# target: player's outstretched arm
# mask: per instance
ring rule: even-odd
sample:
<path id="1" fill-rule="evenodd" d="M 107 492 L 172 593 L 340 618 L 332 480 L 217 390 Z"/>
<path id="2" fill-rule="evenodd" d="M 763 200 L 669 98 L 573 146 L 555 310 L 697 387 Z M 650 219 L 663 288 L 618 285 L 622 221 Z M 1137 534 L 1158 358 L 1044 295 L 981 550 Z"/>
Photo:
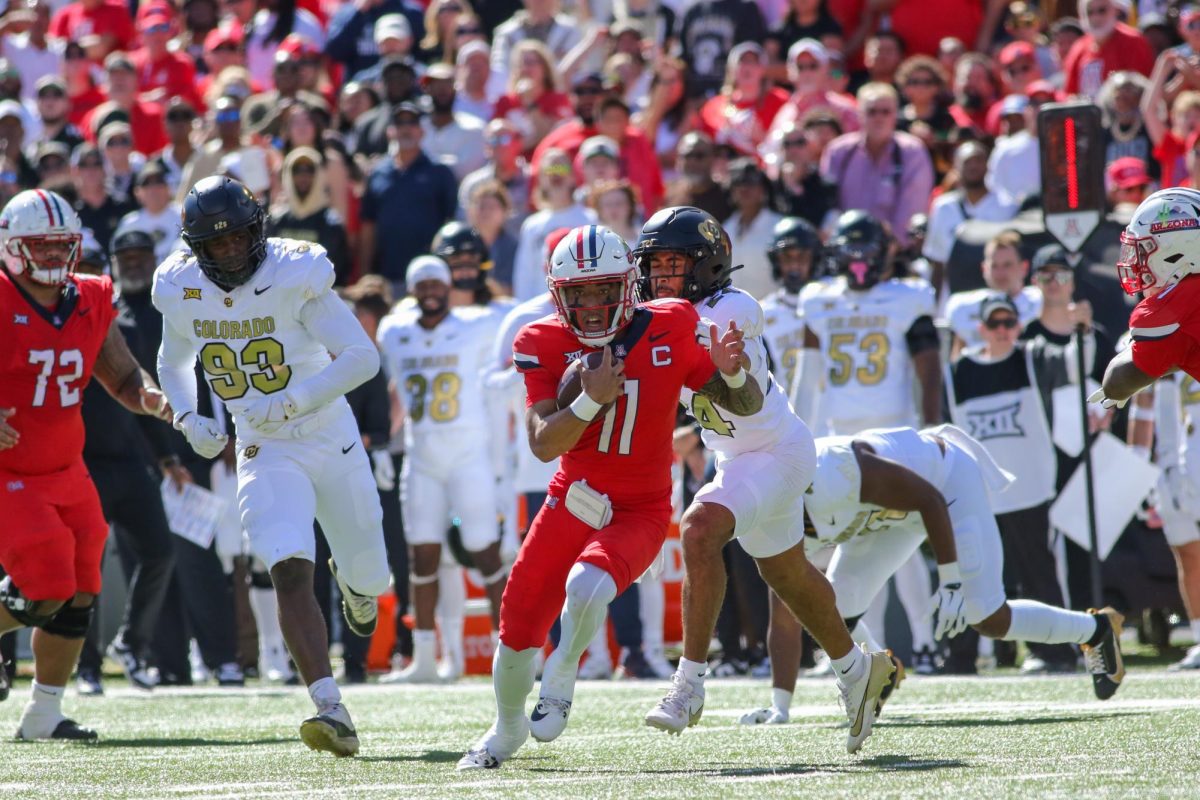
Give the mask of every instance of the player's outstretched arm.
<path id="1" fill-rule="evenodd" d="M 944 497 L 932 484 L 908 468 L 894 461 L 878 456 L 866 442 L 856 441 L 852 445 L 860 468 L 861 478 L 860 501 L 892 510 L 920 513 L 938 565 L 953 563 L 958 561 L 952 526 Z"/>
<path id="2" fill-rule="evenodd" d="M 1093 400 L 1101 402 L 1108 400 L 1113 402 L 1105 405 L 1121 404 L 1142 389 L 1153 384 L 1156 378 L 1144 372 L 1133 363 L 1132 348 L 1126 348 L 1113 358 L 1106 369 L 1102 386 L 1103 397 Z"/>
<path id="3" fill-rule="evenodd" d="M 115 399 L 131 412 L 153 416 L 163 420 L 170 420 L 173 413 L 167 399 L 149 374 L 142 369 L 131 352 L 115 320 L 111 324 L 94 366 L 93 373 L 96 378 Z"/>
<path id="4" fill-rule="evenodd" d="M 735 323 L 731 321 L 727 330 L 719 338 L 717 325 L 709 324 L 709 352 L 713 362 L 718 369 L 698 393 L 707 397 L 719 406 L 739 416 L 748 416 L 761 410 L 764 400 L 763 392 L 753 376 L 745 368 L 749 358 L 745 355 L 744 335 L 737 327 Z"/>

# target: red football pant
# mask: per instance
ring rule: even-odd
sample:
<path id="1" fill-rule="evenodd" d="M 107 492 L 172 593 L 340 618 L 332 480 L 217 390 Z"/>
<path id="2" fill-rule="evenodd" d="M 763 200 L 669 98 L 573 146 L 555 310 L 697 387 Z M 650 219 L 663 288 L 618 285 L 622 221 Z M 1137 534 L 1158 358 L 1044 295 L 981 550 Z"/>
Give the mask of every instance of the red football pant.
<path id="1" fill-rule="evenodd" d="M 101 561 L 108 528 L 95 487 L 82 460 L 60 472 L 38 476 L 0 474 L 0 518 L 4 533 L 0 537 L 0 563 L 24 597 L 30 600 L 70 600 L 77 593 L 99 594 L 101 586 Z"/>
<path id="2" fill-rule="evenodd" d="M 546 501 L 535 518 L 510 573 L 503 596 L 500 614 L 500 642 L 516 651 L 543 646 L 553 622 L 561 612 L 565 600 L 567 575 L 576 562 L 587 562 L 604 570 L 613 578 L 619 595 L 651 565 L 663 545 L 670 521 L 671 508 L 669 496 L 636 503 L 614 503 L 612 522 L 599 532 L 573 516 L 565 507 L 565 487 L 552 486 Z"/>

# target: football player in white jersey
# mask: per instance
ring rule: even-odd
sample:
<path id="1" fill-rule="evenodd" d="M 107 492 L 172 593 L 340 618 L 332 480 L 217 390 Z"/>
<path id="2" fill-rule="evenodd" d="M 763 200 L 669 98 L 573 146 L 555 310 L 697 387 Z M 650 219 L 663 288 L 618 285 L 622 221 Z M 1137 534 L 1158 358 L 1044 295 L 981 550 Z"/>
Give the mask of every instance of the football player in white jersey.
<path id="1" fill-rule="evenodd" d="M 1159 483 L 1159 513 L 1162 519 L 1164 533 L 1176 560 L 1180 592 L 1195 643 L 1181 661 L 1172 666 L 1171 670 L 1200 670 L 1200 523 L 1200 464 L 1195 463 L 1200 459 L 1200 382 L 1185 374 L 1164 376 L 1158 380 L 1154 392 L 1154 433 L 1156 460 L 1162 470 Z"/>
<path id="2" fill-rule="evenodd" d="M 804 341 L 804 323 L 799 306 L 801 294 L 814 278 L 821 254 L 821 243 L 817 230 L 803 218 L 786 217 L 775 225 L 773 239 L 767 254 L 772 267 L 774 278 L 782 287 L 765 298 L 761 303 L 765 321 L 764 336 L 771 354 L 774 373 L 782 388 L 791 389 Z"/>
<path id="3" fill-rule="evenodd" d="M 854 754 L 870 734 L 878 700 L 895 669 L 886 653 L 867 653 L 855 646 L 837 613 L 827 579 L 804 558 L 800 521 L 803 493 L 811 481 L 815 460 L 813 438 L 804 423 L 793 413 L 786 396 L 768 369 L 762 308 L 752 296 L 731 286 L 732 255 L 729 237 L 710 213 L 687 206 L 659 210 L 644 226 L 635 253 L 643 278 L 642 295 L 655 298 L 683 298 L 693 303 L 704 321 L 725 330 L 735 325 L 744 335 L 743 367 L 764 389 L 764 406 L 752 415 L 719 406 L 685 387 L 680 401 L 701 427 L 703 443 L 717 454 L 717 477 L 699 491 L 680 522 L 685 568 L 683 599 L 684 652 L 668 693 L 646 717 L 646 725 L 676 734 L 699 721 L 703 708 L 708 649 L 724 595 L 726 579 L 721 550 L 735 535 L 746 552 L 755 559 L 765 580 L 829 653 L 839 671 L 839 685 L 850 724 L 846 749 Z"/>
<path id="4" fill-rule="evenodd" d="M 449 308 L 452 280 L 450 267 L 437 256 L 421 256 L 410 262 L 405 281 L 417 302 L 419 312 L 387 316 L 381 324 L 378 337 L 388 373 L 396 385 L 405 409 L 405 459 L 401 476 L 401 494 L 406 536 L 410 550 L 415 624 L 413 662 L 396 677 L 396 682 L 425 683 L 437 681 L 435 613 L 439 594 L 439 572 L 447 530 L 455 517 L 474 566 L 480 570 L 493 610 L 493 622 L 498 628 L 498 611 L 507 573 L 501 559 L 497 518 L 495 453 L 506 443 L 494 441 L 500 433 L 490 423 L 489 395 L 483 383 L 495 332 L 495 315 L 472 308 Z M 444 636 L 461 635 L 461 631 L 443 632 Z"/>
<path id="5" fill-rule="evenodd" d="M 333 555 L 330 564 L 342 594 L 346 622 L 357 635 L 370 636 L 377 622 L 377 598 L 390 584 L 379 503 L 372 467 L 344 393 L 369 379 L 379 368 L 379 353 L 345 303 L 332 290 L 334 270 L 320 245 L 265 237 L 263 211 L 249 190 L 233 179 L 218 175 L 200 180 L 184 199 L 183 236 L 191 251 L 174 254 L 155 271 L 152 300 L 165 319 L 157 369 L 175 414 L 174 423 L 198 454 L 211 459 L 221 453 L 228 439 L 214 420 L 197 415 L 195 363 L 199 359 L 208 383 L 233 415 L 236 427 L 238 498 L 241 520 L 255 554 L 267 564 L 278 598 L 281 627 L 291 654 L 318 712 L 300 725 L 301 738 L 309 747 L 348 757 L 358 751 L 358 737 L 331 673 L 325 624 L 313 592 L 314 518 L 320 522 Z"/>
<path id="6" fill-rule="evenodd" d="M 828 574 L 837 596 L 837 605 L 858 640 L 871 638 L 859 619 L 890 576 L 928 538 L 938 563 L 940 585 L 930 604 L 938 635 L 955 636 L 970 625 L 982 635 L 997 639 L 1079 644 L 1083 648 L 1097 698 L 1108 699 L 1117 691 L 1125 672 L 1119 642 L 1123 617 L 1111 608 L 1089 613 L 1072 611 L 1029 600 L 1007 600 L 1002 583 L 1003 552 L 988 493 L 1003 491 L 1013 477 L 997 466 L 984 448 L 957 427 L 946 425 L 921 431 L 910 428 L 879 429 L 817 440 L 817 470 L 805 500 L 805 525 L 812 545 L 837 544 Z"/>
<path id="7" fill-rule="evenodd" d="M 935 302 L 933 289 L 925 280 L 889 278 L 894 254 L 892 238 L 881 222 L 861 210 L 842 213 L 825 251 L 838 277 L 803 294 L 800 311 L 804 319 L 804 351 L 791 388 L 792 403 L 801 418 L 812 421 L 817 435 L 850 434 L 868 428 L 940 423 L 941 419 L 941 377 L 938 336 L 933 321 Z M 896 576 L 897 593 L 910 623 L 916 672 L 934 672 L 932 631 L 923 616 L 931 585 L 924 561 L 918 553 Z M 874 630 L 881 634 L 885 595 L 869 615 Z M 914 378 L 919 387 L 920 413 L 917 408 Z"/>

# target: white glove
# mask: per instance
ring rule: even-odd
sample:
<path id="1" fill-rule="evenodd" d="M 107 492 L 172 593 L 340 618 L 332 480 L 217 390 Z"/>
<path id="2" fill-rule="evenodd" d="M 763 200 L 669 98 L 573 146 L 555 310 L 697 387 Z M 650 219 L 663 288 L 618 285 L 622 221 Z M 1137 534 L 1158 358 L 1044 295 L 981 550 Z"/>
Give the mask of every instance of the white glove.
<path id="1" fill-rule="evenodd" d="M 244 418 L 249 426 L 256 431 L 265 434 L 273 434 L 289 421 L 299 415 L 298 407 L 286 391 L 261 398 L 247 406 L 243 413 Z"/>
<path id="2" fill-rule="evenodd" d="M 1115 407 L 1122 408 L 1127 404 L 1128 398 L 1118 401 L 1107 397 L 1102 387 L 1091 394 L 1086 400 L 1090 403 L 1099 403 L 1103 408 L 1107 409 Z"/>
<path id="3" fill-rule="evenodd" d="M 190 412 L 186 412 L 175 419 L 173 427 L 183 433 L 189 444 L 197 454 L 204 458 L 210 459 L 219 456 L 224 449 L 228 441 L 228 436 L 221 432 L 216 420 Z"/>
<path id="4" fill-rule="evenodd" d="M 369 453 L 373 467 L 373 472 L 379 491 L 390 492 L 395 488 L 395 469 L 390 453 L 385 450 L 374 450 Z"/>
<path id="5" fill-rule="evenodd" d="M 934 619 L 934 639 L 952 638 L 965 630 L 967 626 L 964 607 L 965 599 L 958 567 L 956 563 L 938 565 L 940 584 L 937 592 L 931 600 L 930 607 L 930 614 Z"/>
<path id="6" fill-rule="evenodd" d="M 741 725 L 784 724 L 789 721 L 789 713 L 773 707 L 759 709 L 748 712 L 740 717 L 739 721 Z"/>

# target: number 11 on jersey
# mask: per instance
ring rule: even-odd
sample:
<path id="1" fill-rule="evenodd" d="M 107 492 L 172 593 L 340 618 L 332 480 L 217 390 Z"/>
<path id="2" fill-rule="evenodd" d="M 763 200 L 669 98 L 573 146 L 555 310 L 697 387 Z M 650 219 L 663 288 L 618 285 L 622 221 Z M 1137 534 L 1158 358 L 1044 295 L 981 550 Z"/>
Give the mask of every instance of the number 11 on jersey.
<path id="1" fill-rule="evenodd" d="M 625 413 L 623 418 L 617 451 L 618 455 L 630 455 L 632 438 L 637 415 L 639 392 L 639 381 L 634 379 L 627 379 L 624 384 Z M 615 425 L 617 407 L 623 405 L 619 402 L 612 405 L 605 414 L 598 444 L 599 452 L 607 454 L 610 450 L 612 437 Z"/>

